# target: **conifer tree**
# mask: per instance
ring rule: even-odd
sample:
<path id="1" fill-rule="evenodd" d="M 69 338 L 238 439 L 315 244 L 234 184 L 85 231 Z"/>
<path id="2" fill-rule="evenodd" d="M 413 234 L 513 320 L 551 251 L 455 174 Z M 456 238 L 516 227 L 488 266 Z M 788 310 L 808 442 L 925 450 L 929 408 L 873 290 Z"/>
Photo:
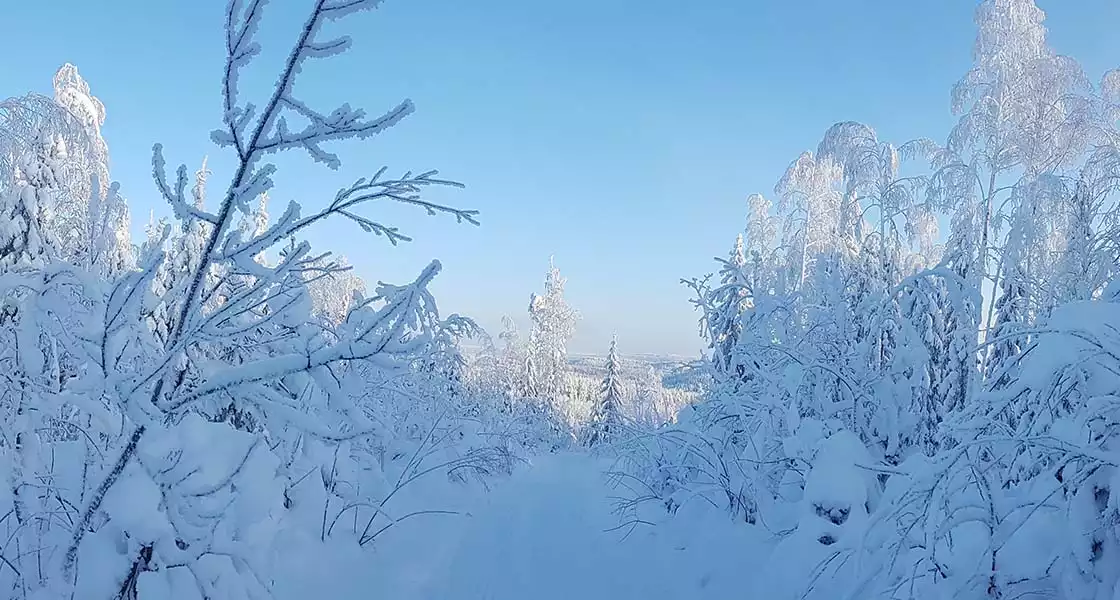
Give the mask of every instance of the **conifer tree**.
<path id="1" fill-rule="evenodd" d="M 746 270 L 748 264 L 744 249 L 743 235 L 739 233 L 728 259 L 720 261 L 722 265 L 720 272 L 720 285 L 711 291 L 710 307 L 711 311 L 708 316 L 708 333 L 713 354 L 712 358 L 714 367 L 718 373 L 730 373 L 734 370 L 741 378 L 744 374 L 743 367 L 734 365 L 734 351 L 739 341 L 742 331 L 742 319 L 744 311 L 749 308 L 752 291 Z"/>
<path id="2" fill-rule="evenodd" d="M 56 170 L 59 149 L 56 140 L 45 134 L 41 134 L 35 155 L 23 163 L 15 186 L 10 190 L 0 194 L 0 270 L 8 270 L 18 267 L 43 267 L 57 255 L 58 248 L 47 227 L 50 213 L 56 203 L 59 187 Z"/>
<path id="3" fill-rule="evenodd" d="M 605 375 L 600 388 L 600 395 L 593 412 L 587 442 L 591 446 L 607 443 L 617 438 L 620 433 L 623 424 L 622 409 L 621 405 L 623 396 L 622 379 L 622 370 L 617 354 L 616 339 L 612 339 L 605 365 Z"/>
<path id="4" fill-rule="evenodd" d="M 162 340 L 169 339 L 170 332 L 176 328 L 182 300 L 182 295 L 191 284 L 190 278 L 203 260 L 203 251 L 207 238 L 210 234 L 208 226 L 200 219 L 190 215 L 183 215 L 180 230 L 176 236 L 171 239 L 169 258 L 160 265 L 160 270 L 153 283 L 154 291 L 162 297 L 163 301 L 153 314 L 154 328 L 158 338 Z M 194 208 L 200 210 L 205 207 L 206 181 L 210 173 L 207 167 L 207 161 L 205 157 L 201 166 L 195 175 L 195 183 L 191 190 Z"/>
<path id="5" fill-rule="evenodd" d="M 126 200 L 121 196 L 119 183 L 113 182 L 102 199 L 96 178 L 91 178 L 92 193 L 89 201 L 88 234 L 90 247 L 85 256 L 87 262 L 86 267 L 109 279 L 113 279 L 136 266 L 132 246 L 130 232 L 131 215 Z"/>
<path id="6" fill-rule="evenodd" d="M 507 315 L 502 318 L 503 331 L 498 335 L 502 343 L 501 353 L 498 360 L 499 387 L 508 399 L 528 397 L 529 364 L 526 349 L 515 321 Z"/>

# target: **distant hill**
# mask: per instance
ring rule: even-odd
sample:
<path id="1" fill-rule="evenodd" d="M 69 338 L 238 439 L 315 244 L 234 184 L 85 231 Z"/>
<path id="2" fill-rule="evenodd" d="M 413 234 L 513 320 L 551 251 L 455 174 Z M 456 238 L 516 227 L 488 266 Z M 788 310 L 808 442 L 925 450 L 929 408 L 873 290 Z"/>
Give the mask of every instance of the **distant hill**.
<path id="1" fill-rule="evenodd" d="M 661 376 L 663 387 L 697 391 L 702 389 L 707 375 L 702 370 L 705 362 L 695 357 L 648 353 L 620 354 L 620 360 L 626 368 L 635 369 L 650 367 Z M 569 353 L 569 364 L 576 373 L 590 377 L 602 376 L 606 354 L 582 353 Z M 484 349 L 478 345 L 462 344 L 462 351 L 468 356 L 476 355 Z"/>
<path id="2" fill-rule="evenodd" d="M 631 354 L 619 356 L 623 363 L 630 368 L 652 367 L 660 376 L 664 387 L 694 391 L 702 391 L 706 377 L 703 367 L 705 362 L 695 358 L 650 354 Z M 588 354 L 574 354 L 569 356 L 569 362 L 576 372 L 591 376 L 597 376 L 602 373 L 605 356 Z"/>

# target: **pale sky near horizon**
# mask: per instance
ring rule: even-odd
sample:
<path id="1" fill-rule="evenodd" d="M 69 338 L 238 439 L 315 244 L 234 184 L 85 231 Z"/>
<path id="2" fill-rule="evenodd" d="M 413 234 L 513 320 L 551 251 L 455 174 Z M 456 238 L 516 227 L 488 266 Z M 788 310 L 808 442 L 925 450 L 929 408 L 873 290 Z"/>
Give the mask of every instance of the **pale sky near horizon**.
<path id="1" fill-rule="evenodd" d="M 296 94 L 325 109 L 345 101 L 375 114 L 411 97 L 418 111 L 393 130 L 370 141 L 337 147 L 344 167 L 332 173 L 301 155 L 282 159 L 272 200 L 275 214 L 290 200 L 317 207 L 341 187 L 386 165 L 393 171 L 434 169 L 467 185 L 466 190 L 436 190 L 431 199 L 481 211 L 481 229 L 395 207 L 374 209 L 417 240 L 396 248 L 344 221 L 328 225 L 307 236 L 314 248 L 346 255 L 366 281 L 408 282 L 432 257 L 441 259 L 445 268 L 433 287 L 443 312 L 470 314 L 496 334 L 503 313 L 523 320 L 530 293 L 541 290 L 550 255 L 568 280 L 567 298 L 584 316 L 571 347 L 576 352 L 603 352 L 616 333 L 621 351 L 694 355 L 701 347 L 694 313 L 679 279 L 709 272 L 745 222 L 745 198 L 754 191 L 768 194 L 788 163 L 814 147 L 829 124 L 842 120 L 866 121 L 887 139 L 944 138 L 951 123 L 949 88 L 970 67 L 975 0 L 892 1 L 576 0 L 561 2 L 514 0 L 387 0 L 382 7 L 345 22 L 356 43 L 351 54 L 309 66 Z M 168 215 L 151 182 L 150 146 L 161 141 L 170 165 L 186 162 L 192 171 L 207 154 L 217 183 L 229 174 L 229 153 L 209 144 L 209 131 L 220 125 L 223 1 L 77 0 L 4 1 L 5 51 L 15 57 L 0 61 L 0 98 L 50 90 L 53 73 L 63 62 L 74 62 L 108 110 L 104 133 L 110 148 L 112 173 L 132 206 L 134 239 L 141 235 L 149 213 Z M 1120 62 L 1120 4 L 1112 0 L 1040 0 L 1055 49 L 1078 59 L 1093 79 Z M 243 93 L 263 97 L 308 1 L 273 0 L 262 32 L 265 60 L 243 83 Z"/>

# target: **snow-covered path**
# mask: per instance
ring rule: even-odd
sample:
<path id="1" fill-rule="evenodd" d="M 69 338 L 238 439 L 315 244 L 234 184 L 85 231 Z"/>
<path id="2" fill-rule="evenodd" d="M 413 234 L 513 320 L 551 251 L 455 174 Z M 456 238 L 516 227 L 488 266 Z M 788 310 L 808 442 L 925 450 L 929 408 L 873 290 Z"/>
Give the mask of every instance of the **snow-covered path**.
<path id="1" fill-rule="evenodd" d="M 682 600 L 716 600 L 759 597 L 751 588 L 765 576 L 765 553 L 750 527 L 732 525 L 722 510 L 692 510 L 656 527 L 642 526 L 625 536 L 625 531 L 606 531 L 618 525 L 611 496 L 621 493 L 607 485 L 603 473 L 611 464 L 579 452 L 538 457 L 490 491 L 451 499 L 427 496 L 425 504 L 457 511 L 463 516 L 435 516 L 407 521 L 385 535 L 376 548 L 363 550 L 342 541 L 317 553 L 283 553 L 281 571 L 284 575 L 277 584 L 278 600 L 385 598 L 395 600 Z M 296 538 L 289 539 L 284 548 L 317 541 Z"/>
<path id="2" fill-rule="evenodd" d="M 491 494 L 471 516 L 455 546 L 421 594 L 425 600 L 543 600 L 580 598 L 586 600 L 652 600 L 726 598 L 741 595 L 751 579 L 750 560 L 743 550 L 750 546 L 738 527 L 729 527 L 725 517 L 717 526 L 639 528 L 626 538 L 621 531 L 606 531 L 619 523 L 611 511 L 611 490 L 604 482 L 602 472 L 608 464 L 578 453 L 541 457 Z"/>

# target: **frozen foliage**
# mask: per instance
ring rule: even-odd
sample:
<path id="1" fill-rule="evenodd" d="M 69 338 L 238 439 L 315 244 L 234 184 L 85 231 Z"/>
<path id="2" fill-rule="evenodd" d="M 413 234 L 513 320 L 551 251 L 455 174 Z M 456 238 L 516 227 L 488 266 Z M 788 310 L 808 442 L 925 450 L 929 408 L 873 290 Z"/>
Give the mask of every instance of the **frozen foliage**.
<path id="1" fill-rule="evenodd" d="M 955 122 L 942 140 L 887 141 L 862 122 L 837 122 L 778 176 L 771 198 L 749 195 L 744 226 L 714 274 L 686 280 L 708 350 L 703 362 L 667 373 L 621 355 L 613 341 L 605 360 L 582 365 L 567 353 L 580 316 L 565 298 L 565 280 L 551 263 L 542 293 L 530 296 L 526 333 L 510 318 L 493 338 L 467 316 L 441 314 L 429 286 L 443 267 L 434 260 L 406 285 L 359 280 L 346 261 L 299 240 L 307 228 L 338 216 L 395 245 L 412 238 L 371 211 L 380 199 L 477 225 L 477 213 L 427 201 L 420 194 L 431 186 L 456 186 L 432 171 L 394 176 L 382 168 L 316 203 L 269 207 L 276 157 L 306 154 L 329 169 L 341 168 L 332 142 L 372 138 L 413 112 L 407 100 L 376 116 L 344 104 L 325 111 L 308 103 L 296 83 L 304 69 L 350 48 L 351 38 L 335 35 L 377 0 L 314 0 L 269 90 L 253 102 L 237 83 L 258 54 L 265 0 L 231 0 L 227 8 L 220 126 L 210 138 L 234 157 L 231 172 L 166 167 L 161 145 L 153 148 L 153 181 L 174 217 L 151 221 L 134 252 L 123 193 L 109 178 L 108 150 L 99 133 L 107 112 L 71 64 L 56 74 L 54 99 L 35 95 L 0 102 L 0 442 L 0 585 L 11 598 L 246 599 L 325 597 L 604 597 L 907 598 L 1120 598 L 1120 461 L 1116 456 L 1120 378 L 1120 211 L 1120 70 L 1093 83 L 1076 62 L 1048 46 L 1043 13 L 1031 0 L 983 0 L 977 9 L 973 63 L 950 93 Z M 663 382 L 692 381 L 687 392 Z"/>
<path id="2" fill-rule="evenodd" d="M 117 186 L 107 181 L 107 154 L 99 132 L 105 111 L 70 64 L 58 72 L 55 101 L 33 96 L 4 103 L 0 131 L 5 160 L 0 178 L 0 405 L 4 485 L 0 491 L 0 524 L 7 541 L 0 549 L 0 584 L 11 598 L 229 599 L 275 597 L 289 546 L 310 554 L 372 547 L 405 522 L 449 517 L 440 501 L 472 481 L 509 472 L 513 458 L 504 442 L 487 437 L 474 399 L 461 394 L 459 340 L 478 334 L 471 320 L 455 315 L 442 317 L 428 288 L 442 266 L 434 260 L 409 284 L 378 283 L 369 294 L 351 280 L 317 307 L 310 286 L 346 270 L 298 239 L 306 228 L 339 215 L 396 244 L 410 238 L 366 211 L 375 200 L 390 200 L 477 225 L 475 212 L 427 202 L 420 194 L 426 187 L 455 185 L 431 171 L 392 177 L 384 168 L 306 209 L 293 202 L 271 219 L 265 203 L 275 169 L 268 157 L 301 149 L 333 169 L 341 163 L 326 147 L 332 142 L 370 137 L 396 124 L 413 109 L 408 101 L 376 117 L 348 105 L 324 112 L 302 101 L 295 83 L 300 71 L 349 47 L 350 39 L 326 34 L 378 3 L 371 0 L 315 1 L 263 102 L 252 101 L 237 87 L 238 75 L 261 50 L 256 37 L 267 3 L 233 0 L 226 9 L 227 57 L 223 72 L 223 125 L 211 137 L 235 154 L 233 172 L 215 175 L 204 162 L 191 178 L 185 165 L 168 177 L 160 144 L 153 147 L 153 179 L 176 218 L 149 224 L 147 238 L 134 255 L 127 233 L 129 214 Z"/>
<path id="3" fill-rule="evenodd" d="M 587 443 L 593 446 L 598 444 L 607 443 L 620 434 L 623 423 L 622 406 L 623 396 L 621 367 L 616 350 L 616 340 L 612 340 L 605 364 L 605 374 L 600 390 L 600 397 L 594 405 L 588 428 Z"/>
<path id="4" fill-rule="evenodd" d="M 54 98 L 33 94 L 0 102 L 0 188 L 10 189 L 26 178 L 26 158 L 42 153 L 44 144 L 48 143 L 54 186 L 52 193 L 54 201 L 44 219 L 43 229 L 52 238 L 58 258 L 113 279 L 134 266 L 134 257 L 129 235 L 129 212 L 118 185 L 110 181 L 108 149 L 100 131 L 106 117 L 105 108 L 73 65 L 67 63 L 60 68 L 54 79 Z"/>
<path id="5" fill-rule="evenodd" d="M 565 302 L 564 295 L 565 280 L 550 259 L 549 269 L 545 282 L 544 294 L 531 294 L 528 312 L 531 323 L 527 351 L 527 390 L 530 395 L 546 398 L 555 402 L 565 394 L 564 375 L 567 363 L 567 344 L 574 333 L 574 327 L 580 315 Z"/>
<path id="6" fill-rule="evenodd" d="M 355 301 L 355 294 L 362 295 L 365 290 L 364 282 L 351 272 L 352 268 L 344 256 L 337 261 L 329 261 L 326 257 L 319 262 L 322 269 L 307 272 L 308 288 L 315 314 L 332 324 L 342 323 Z"/>
<path id="7" fill-rule="evenodd" d="M 34 152 L 26 157 L 18 169 L 18 179 L 7 189 L 0 192 L 0 266 L 8 270 L 23 267 L 44 267 L 58 257 L 59 250 L 57 241 L 51 234 L 48 224 L 53 210 L 58 203 L 60 188 L 57 174 L 58 168 L 59 145 L 51 138 L 44 134 L 34 147 Z"/>
<path id="8" fill-rule="evenodd" d="M 959 117 L 943 145 L 922 139 L 895 146 L 861 123 L 841 122 L 827 130 L 815 153 L 803 153 L 777 182 L 775 205 L 753 195 L 746 225 L 717 276 L 685 280 L 701 313 L 701 334 L 709 341 L 711 388 L 670 427 L 628 440 L 617 479 L 631 491 L 617 507 L 627 524 L 656 521 L 655 513 L 682 514 L 698 503 L 723 510 L 736 521 L 765 531 L 775 539 L 765 568 L 779 583 L 758 583 L 754 595 L 769 598 L 1116 598 L 1120 573 L 1110 564 L 1118 537 L 1112 433 L 1116 423 L 1112 399 L 1118 381 L 1117 320 L 1117 148 L 1116 75 L 1112 71 L 1094 86 L 1073 59 L 1056 54 L 1047 44 L 1043 12 L 1030 0 L 986 0 L 978 7 L 974 64 L 952 91 L 952 111 Z M 947 235 L 939 245 L 939 223 L 949 223 Z"/>
<path id="9" fill-rule="evenodd" d="M 513 447 L 529 453 L 542 450 L 557 451 L 580 443 L 593 446 L 627 437 L 634 428 L 655 428 L 675 420 L 678 410 L 694 400 L 695 393 L 663 386 L 661 375 L 647 364 L 624 360 L 617 354 L 613 341 L 602 370 L 589 373 L 576 368 L 568 358 L 567 344 L 575 330 L 578 313 L 568 305 L 563 295 L 565 281 L 554 264 L 550 264 L 543 295 L 532 294 L 528 311 L 530 330 L 526 340 L 513 319 L 505 316 L 497 343 L 489 336 L 483 335 L 483 349 L 464 365 L 465 382 L 471 394 L 476 397 L 492 432 L 501 435 Z"/>

